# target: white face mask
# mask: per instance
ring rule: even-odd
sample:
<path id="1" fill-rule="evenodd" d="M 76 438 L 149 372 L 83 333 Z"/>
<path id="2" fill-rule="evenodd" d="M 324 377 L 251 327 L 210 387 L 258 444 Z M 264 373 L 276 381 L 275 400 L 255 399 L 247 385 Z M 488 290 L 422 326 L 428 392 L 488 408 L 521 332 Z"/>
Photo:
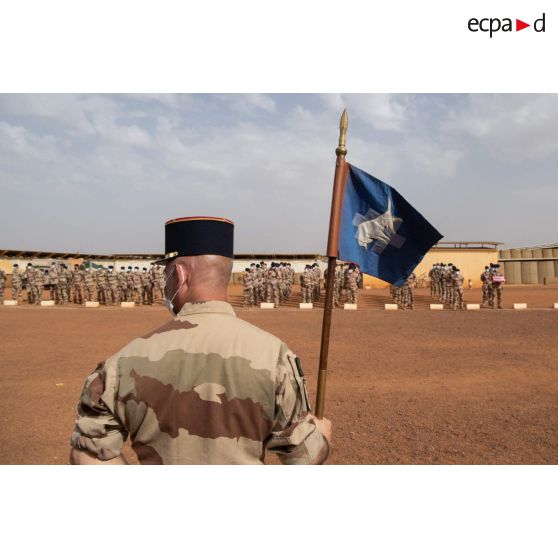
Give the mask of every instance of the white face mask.
<path id="1" fill-rule="evenodd" d="M 176 317 L 177 313 L 174 309 L 173 304 L 172 304 L 176 296 L 185 283 L 184 279 L 181 284 L 177 289 L 171 299 L 168 298 L 166 292 L 166 286 L 168 281 L 172 275 L 172 273 L 166 278 L 163 293 L 163 300 L 165 306 L 174 317 Z M 173 270 L 173 272 L 176 272 L 176 266 Z"/>

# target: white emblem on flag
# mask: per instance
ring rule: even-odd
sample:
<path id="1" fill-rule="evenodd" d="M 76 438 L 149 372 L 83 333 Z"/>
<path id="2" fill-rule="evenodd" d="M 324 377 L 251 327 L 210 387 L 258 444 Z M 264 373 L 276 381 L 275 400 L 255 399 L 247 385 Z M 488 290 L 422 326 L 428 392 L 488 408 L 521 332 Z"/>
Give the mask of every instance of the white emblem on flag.
<path id="1" fill-rule="evenodd" d="M 372 243 L 372 251 L 378 254 L 382 253 L 389 244 L 399 249 L 404 243 L 406 239 L 396 233 L 403 222 L 401 218 L 393 216 L 391 205 L 391 197 L 388 196 L 388 206 L 386 212 L 381 214 L 369 208 L 365 215 L 356 213 L 353 219 L 353 225 L 357 227 L 357 231 L 355 237 L 360 246 L 367 250 L 370 243 Z"/>

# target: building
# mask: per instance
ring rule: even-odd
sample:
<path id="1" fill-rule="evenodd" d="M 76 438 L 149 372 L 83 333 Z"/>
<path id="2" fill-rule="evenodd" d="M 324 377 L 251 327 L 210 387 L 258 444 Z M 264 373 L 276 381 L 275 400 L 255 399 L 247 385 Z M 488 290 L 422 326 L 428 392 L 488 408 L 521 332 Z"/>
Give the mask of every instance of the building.
<path id="1" fill-rule="evenodd" d="M 503 268 L 507 284 L 558 284 L 558 244 L 545 245 L 530 247 L 499 250 L 499 261 Z"/>

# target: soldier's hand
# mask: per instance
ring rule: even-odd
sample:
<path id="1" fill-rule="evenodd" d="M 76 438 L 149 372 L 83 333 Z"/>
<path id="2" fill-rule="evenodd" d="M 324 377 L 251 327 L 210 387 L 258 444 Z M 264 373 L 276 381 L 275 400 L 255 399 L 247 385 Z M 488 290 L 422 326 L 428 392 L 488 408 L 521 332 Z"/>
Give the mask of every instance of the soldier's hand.
<path id="1" fill-rule="evenodd" d="M 329 443 L 331 443 L 332 425 L 331 421 L 326 418 L 319 419 L 315 416 L 314 421 L 318 429 L 323 435 Z"/>

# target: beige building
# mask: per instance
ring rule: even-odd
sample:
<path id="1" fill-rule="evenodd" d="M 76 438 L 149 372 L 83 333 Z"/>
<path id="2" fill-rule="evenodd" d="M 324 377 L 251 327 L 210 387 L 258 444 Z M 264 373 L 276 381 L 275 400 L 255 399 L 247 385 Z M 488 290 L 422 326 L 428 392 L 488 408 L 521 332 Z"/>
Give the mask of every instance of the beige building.
<path id="1" fill-rule="evenodd" d="M 503 265 L 507 284 L 554 284 L 558 283 L 558 244 L 551 244 L 532 247 L 518 248 L 500 250 L 499 255 L 499 263 Z"/>

